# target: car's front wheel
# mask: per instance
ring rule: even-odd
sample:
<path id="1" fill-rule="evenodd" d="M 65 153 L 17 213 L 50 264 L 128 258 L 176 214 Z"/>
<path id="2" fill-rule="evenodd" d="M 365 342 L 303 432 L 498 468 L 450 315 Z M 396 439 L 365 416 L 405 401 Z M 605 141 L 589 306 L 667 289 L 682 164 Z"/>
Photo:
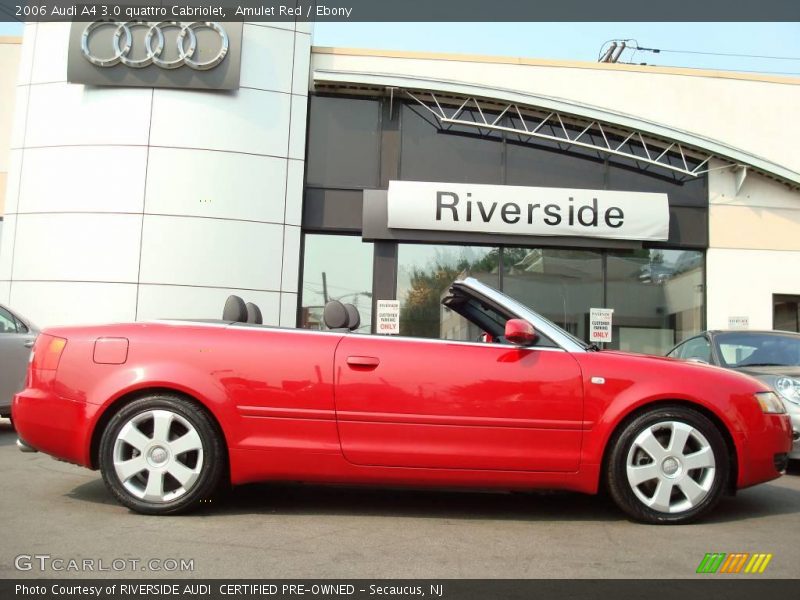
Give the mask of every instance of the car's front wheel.
<path id="1" fill-rule="evenodd" d="M 729 473 L 728 448 L 717 426 L 704 415 L 694 410 L 679 406 L 669 406 L 644 412 L 625 425 L 611 441 L 611 449 L 606 466 L 606 474 L 609 491 L 616 504 L 630 516 L 639 521 L 656 524 L 674 524 L 690 522 L 711 510 L 719 500 L 727 485 Z"/>
<path id="2" fill-rule="evenodd" d="M 160 394 L 139 399 L 127 404 L 110 419 L 102 435 L 99 456 L 99 465 L 105 483 L 116 499 L 124 505 L 140 513 L 157 515 L 174 514 L 195 507 L 214 493 L 224 473 L 224 451 L 220 437 L 214 424 L 206 413 L 189 401 L 178 396 Z"/>

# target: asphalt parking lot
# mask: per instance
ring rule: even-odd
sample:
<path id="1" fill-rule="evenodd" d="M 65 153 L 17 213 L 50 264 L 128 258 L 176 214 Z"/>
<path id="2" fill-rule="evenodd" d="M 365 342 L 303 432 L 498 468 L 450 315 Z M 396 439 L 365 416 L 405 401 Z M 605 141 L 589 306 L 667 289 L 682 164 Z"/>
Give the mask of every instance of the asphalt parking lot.
<path id="1" fill-rule="evenodd" d="M 134 514 L 113 501 L 98 473 L 56 461 L 42 454 L 21 454 L 14 445 L 16 437 L 8 421 L 0 419 L 0 523 L 0 578 L 98 576 L 98 572 L 39 571 L 35 560 L 30 572 L 15 569 L 18 555 L 48 555 L 52 558 L 102 560 L 110 577 L 189 576 L 207 578 L 463 578 L 691 578 L 706 552 L 767 552 L 775 555 L 762 577 L 797 577 L 800 559 L 800 468 L 772 483 L 761 485 L 724 500 L 711 518 L 699 524 L 679 527 L 647 526 L 627 521 L 608 500 L 568 493 L 501 494 L 344 488 L 281 484 L 238 487 L 224 502 L 183 517 L 147 517 Z M 145 571 L 129 561 L 193 559 L 193 572 Z M 111 570 L 113 560 L 126 565 L 123 571 Z"/>

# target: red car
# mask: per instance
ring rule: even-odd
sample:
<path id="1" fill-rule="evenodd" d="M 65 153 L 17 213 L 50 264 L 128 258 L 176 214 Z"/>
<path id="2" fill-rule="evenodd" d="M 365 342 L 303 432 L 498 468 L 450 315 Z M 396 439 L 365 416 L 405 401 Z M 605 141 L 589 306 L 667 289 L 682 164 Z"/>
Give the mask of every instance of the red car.
<path id="1" fill-rule="evenodd" d="M 335 301 L 326 307 L 326 322 L 333 331 L 317 332 L 243 324 L 244 314 L 216 322 L 159 322 L 47 329 L 37 339 L 24 390 L 14 397 L 13 412 L 21 450 L 38 450 L 100 472 L 111 493 L 125 506 L 146 514 L 172 514 L 198 505 L 221 485 L 270 480 L 506 489 L 558 488 L 594 494 L 604 485 L 621 509 L 637 520 L 652 523 L 684 523 L 709 512 L 723 494 L 780 477 L 792 444 L 790 423 L 782 403 L 767 386 L 748 376 L 710 366 L 613 351 L 598 351 L 498 291 L 470 278 L 454 283 L 442 303 L 482 332 L 480 341 L 465 342 L 354 334 L 354 317 Z"/>

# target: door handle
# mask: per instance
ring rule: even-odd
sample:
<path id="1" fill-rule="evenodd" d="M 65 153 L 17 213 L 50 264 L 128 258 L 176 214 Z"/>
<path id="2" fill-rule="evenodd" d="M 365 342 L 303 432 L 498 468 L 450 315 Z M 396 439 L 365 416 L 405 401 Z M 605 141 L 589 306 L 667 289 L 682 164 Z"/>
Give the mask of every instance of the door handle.
<path id="1" fill-rule="evenodd" d="M 24 345 L 27 348 L 32 348 L 35 342 L 32 340 L 25 342 Z"/>
<path id="2" fill-rule="evenodd" d="M 380 361 L 377 357 L 363 356 L 348 356 L 346 360 L 347 364 L 353 367 L 357 367 L 374 368 L 379 365 Z"/>

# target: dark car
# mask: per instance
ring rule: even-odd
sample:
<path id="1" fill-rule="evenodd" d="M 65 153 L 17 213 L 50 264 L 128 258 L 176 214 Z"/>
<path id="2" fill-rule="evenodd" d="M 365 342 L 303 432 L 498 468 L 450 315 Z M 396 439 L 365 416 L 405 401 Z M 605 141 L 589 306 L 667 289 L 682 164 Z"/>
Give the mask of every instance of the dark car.
<path id="1" fill-rule="evenodd" d="M 0 417 L 11 417 L 11 403 L 13 396 L 23 388 L 30 355 L 38 330 L 31 322 L 0 304 Z"/>
<path id="2" fill-rule="evenodd" d="M 787 411 L 791 416 L 793 431 L 793 447 L 789 457 L 795 460 L 800 460 L 800 334 L 781 331 L 759 331 L 717 330 L 702 333 L 679 344 L 668 353 L 668 357 L 706 363 L 738 371 L 757 378 L 775 390 L 784 403 Z"/>

